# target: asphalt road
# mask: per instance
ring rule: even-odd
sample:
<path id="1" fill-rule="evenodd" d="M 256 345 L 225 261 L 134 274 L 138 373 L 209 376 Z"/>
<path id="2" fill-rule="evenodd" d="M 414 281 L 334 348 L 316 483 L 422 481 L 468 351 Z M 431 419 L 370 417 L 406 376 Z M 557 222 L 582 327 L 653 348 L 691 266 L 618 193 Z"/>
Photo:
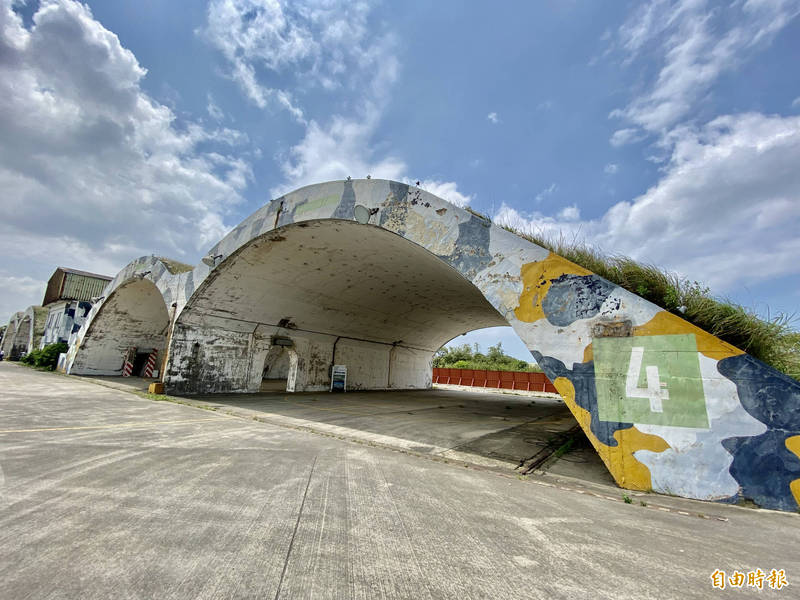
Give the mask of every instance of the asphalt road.
<path id="1" fill-rule="evenodd" d="M 672 598 L 745 597 L 757 593 L 751 589 L 713 590 L 710 575 L 716 570 L 784 569 L 790 587 L 760 592 L 774 597 L 792 597 L 800 585 L 800 515 L 755 510 L 671 499 L 672 511 L 621 502 L 622 491 L 609 488 L 608 497 L 422 457 L 167 402 L 156 402 L 97 384 L 2 362 L 0 366 L 0 598 L 233 598 Z M 698 517 L 700 511 L 726 520 Z"/>

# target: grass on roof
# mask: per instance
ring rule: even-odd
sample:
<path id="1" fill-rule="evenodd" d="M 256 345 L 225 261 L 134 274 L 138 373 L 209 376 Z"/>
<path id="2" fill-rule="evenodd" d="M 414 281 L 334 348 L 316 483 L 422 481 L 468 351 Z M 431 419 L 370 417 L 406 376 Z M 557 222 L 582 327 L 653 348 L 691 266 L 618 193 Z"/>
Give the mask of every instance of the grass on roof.
<path id="1" fill-rule="evenodd" d="M 508 226 L 502 226 L 507 230 L 589 270 L 615 284 L 681 317 L 691 323 L 746 352 L 791 377 L 800 380 L 800 334 L 792 328 L 793 315 L 780 314 L 767 320 L 762 319 L 749 309 L 725 299 L 712 296 L 709 288 L 653 265 L 639 263 L 626 256 L 608 255 L 597 249 L 582 242 L 569 242 L 563 238 L 555 239 L 542 235 L 536 235 Z"/>
<path id="2" fill-rule="evenodd" d="M 171 274 L 177 274 L 190 271 L 194 269 L 194 266 L 190 265 L 171 259 L 158 256 L 158 260 L 162 262 Z"/>

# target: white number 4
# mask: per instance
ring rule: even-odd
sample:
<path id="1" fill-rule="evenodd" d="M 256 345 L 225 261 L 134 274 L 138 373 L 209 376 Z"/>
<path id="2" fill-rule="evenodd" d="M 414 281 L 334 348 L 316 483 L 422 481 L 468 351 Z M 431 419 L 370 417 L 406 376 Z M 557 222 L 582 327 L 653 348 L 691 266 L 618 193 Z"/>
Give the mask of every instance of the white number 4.
<path id="1" fill-rule="evenodd" d="M 638 387 L 638 383 L 641 371 L 644 352 L 644 347 L 633 347 L 631 351 L 631 356 L 626 381 L 626 395 L 630 398 L 648 398 L 650 402 L 650 412 L 663 413 L 663 406 L 662 401 L 669 399 L 669 393 L 666 387 L 666 382 L 660 382 L 659 370 L 657 366 L 646 366 L 646 374 L 647 388 L 642 388 Z"/>

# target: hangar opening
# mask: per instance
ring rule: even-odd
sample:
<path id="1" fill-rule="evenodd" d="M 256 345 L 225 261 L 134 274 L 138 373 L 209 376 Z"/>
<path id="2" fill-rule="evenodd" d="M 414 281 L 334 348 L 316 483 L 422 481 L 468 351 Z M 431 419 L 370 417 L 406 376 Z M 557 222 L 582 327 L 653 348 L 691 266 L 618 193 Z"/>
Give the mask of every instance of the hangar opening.
<path id="1" fill-rule="evenodd" d="M 264 361 L 261 385 L 259 391 L 263 392 L 276 391 L 286 391 L 289 384 L 288 379 L 291 361 L 292 350 L 287 347 L 292 342 L 287 338 L 283 338 L 290 343 L 284 345 L 280 344 L 272 343 L 271 344 Z"/>
<path id="2" fill-rule="evenodd" d="M 31 350 L 30 345 L 31 331 L 33 326 L 31 317 L 26 315 L 19 324 L 15 335 L 11 352 L 11 360 L 18 360 L 22 355 L 27 353 Z"/>
<path id="3" fill-rule="evenodd" d="M 82 375 L 122 376 L 128 362 L 127 374 L 134 376 L 144 376 L 150 355 L 156 356 L 155 369 L 159 369 L 166 345 L 166 339 L 169 326 L 169 314 L 161 293 L 151 281 L 142 277 L 137 277 L 120 286 L 107 298 L 90 324 L 87 332 L 77 352 L 71 373 Z"/>
<path id="4" fill-rule="evenodd" d="M 18 320 L 12 319 L 9 324 L 4 336 L 2 348 L 6 356 L 10 360 L 19 360 L 23 353 L 27 353 L 30 349 L 28 348 L 29 340 L 31 333 L 31 319 L 28 315 L 23 318 Z"/>
<path id="5" fill-rule="evenodd" d="M 303 420 L 312 427 L 344 427 L 352 438 L 382 439 L 414 451 L 507 468 L 532 469 L 571 439 L 584 471 L 589 460 L 599 479 L 607 476 L 601 462 L 577 427 L 574 417 L 560 399 L 431 388 L 431 357 L 446 343 L 476 329 L 504 325 L 508 323 L 471 282 L 440 258 L 416 244 L 386 229 L 345 220 L 320 220 L 284 226 L 251 240 L 213 269 L 194 293 L 174 324 L 166 382 L 168 394 L 202 395 L 204 404 Z M 347 394 L 330 394 L 332 365 L 347 366 Z M 562 468 L 575 468 L 576 463 L 563 461 Z"/>
<path id="6" fill-rule="evenodd" d="M 14 317 L 12 317 L 3 335 L 1 348 L 8 359 L 11 360 L 11 357 L 14 339 L 16 334 L 17 327 L 17 323 Z"/>
<path id="7" fill-rule="evenodd" d="M 346 365 L 348 390 L 425 389 L 431 386 L 430 358 L 446 341 L 474 329 L 508 324 L 480 291 L 451 266 L 415 243 L 385 229 L 348 220 L 327 219 L 288 225 L 254 238 L 217 266 L 197 289 L 176 322 L 172 339 L 170 365 L 166 382 L 169 390 L 182 393 L 258 392 L 267 380 L 285 377 L 287 391 L 321 391 L 329 388 L 332 365 Z"/>

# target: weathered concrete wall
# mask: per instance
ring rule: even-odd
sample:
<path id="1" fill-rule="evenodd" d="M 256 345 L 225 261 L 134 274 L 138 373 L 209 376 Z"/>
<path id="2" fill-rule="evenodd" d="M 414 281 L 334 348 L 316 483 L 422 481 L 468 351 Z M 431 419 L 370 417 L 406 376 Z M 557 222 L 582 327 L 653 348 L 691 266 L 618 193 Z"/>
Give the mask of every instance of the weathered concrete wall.
<path id="1" fill-rule="evenodd" d="M 337 346 L 336 363 L 348 366 L 347 379 L 347 389 L 425 389 L 431 387 L 431 368 L 432 352 L 397 346 L 342 339 Z M 327 378 L 328 386 L 331 380 Z"/>
<path id="2" fill-rule="evenodd" d="M 26 315 L 30 316 L 32 325 L 28 341 L 28 352 L 39 348 L 39 344 L 44 332 L 47 319 L 48 311 L 47 307 L 37 306 L 27 308 Z"/>
<path id="3" fill-rule="evenodd" d="M 200 330 L 181 324 L 175 327 L 171 342 L 169 374 L 171 383 L 170 390 L 175 393 L 220 393 L 258 391 L 258 388 L 253 389 L 254 378 L 250 377 L 251 370 L 255 371 L 252 359 L 260 353 L 256 346 L 260 342 L 254 342 L 254 327 L 238 327 L 232 323 L 232 328 L 207 326 Z M 257 381 L 260 387 L 261 373 L 259 369 Z M 262 352 L 266 354 L 266 346 Z"/>
<path id="4" fill-rule="evenodd" d="M 175 393 L 195 394 L 204 393 L 259 392 L 265 361 L 277 350 L 284 358 L 279 363 L 278 371 L 269 376 L 276 378 L 287 378 L 290 391 L 324 391 L 330 389 L 330 368 L 333 364 L 335 343 L 335 362 L 348 366 L 348 389 L 398 389 L 431 387 L 430 369 L 432 353 L 388 345 L 341 338 L 331 335 L 301 332 L 205 317 L 200 324 L 197 319 L 187 318 L 175 326 L 172 339 L 170 364 L 167 374 L 170 390 Z M 293 346 L 285 349 L 271 344 L 273 334 L 292 340 Z"/>
<path id="5" fill-rule="evenodd" d="M 390 351 L 389 384 L 390 389 L 427 389 L 432 387 L 432 362 L 433 354 L 422 350 L 397 346 Z"/>

